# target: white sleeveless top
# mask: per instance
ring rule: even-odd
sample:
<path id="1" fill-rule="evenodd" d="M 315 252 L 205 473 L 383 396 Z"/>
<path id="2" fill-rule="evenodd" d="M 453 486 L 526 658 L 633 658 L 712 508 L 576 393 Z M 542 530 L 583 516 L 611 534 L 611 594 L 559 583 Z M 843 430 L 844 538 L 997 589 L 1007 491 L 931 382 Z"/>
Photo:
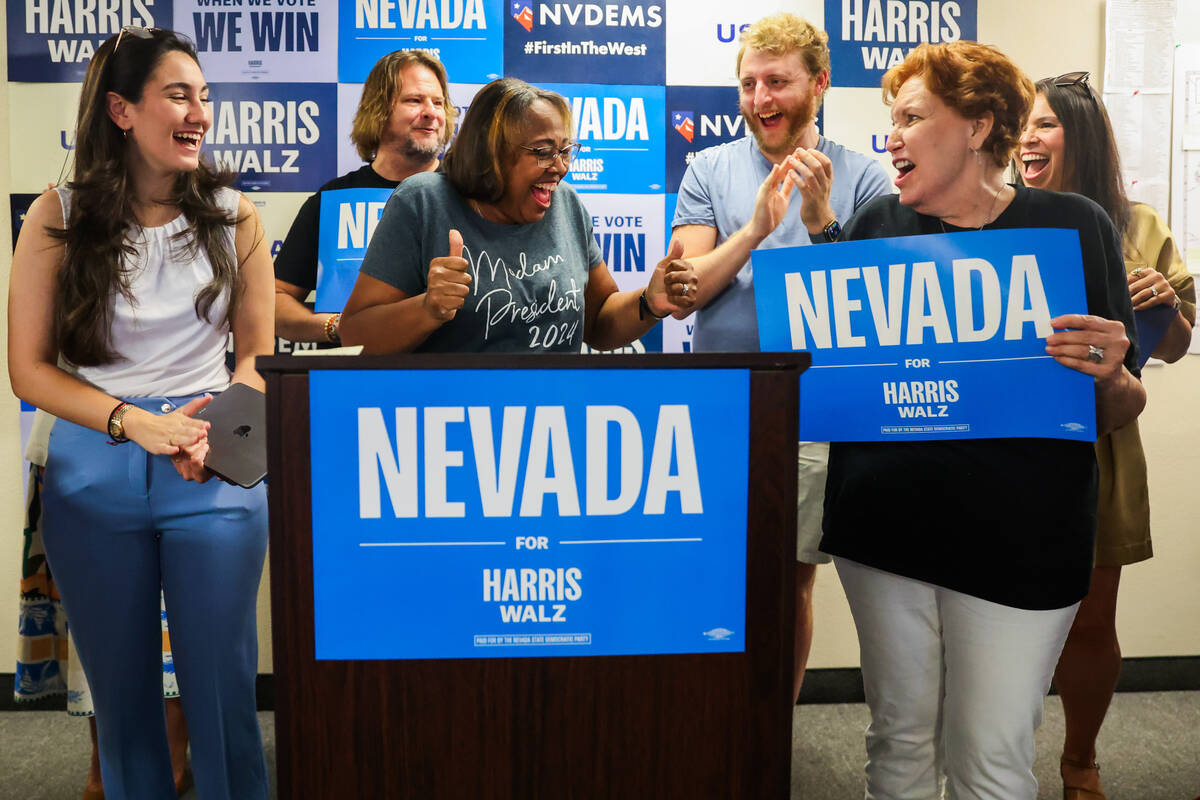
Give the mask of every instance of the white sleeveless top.
<path id="1" fill-rule="evenodd" d="M 175 397 L 226 390 L 231 378 L 225 361 L 230 328 L 225 318 L 229 299 L 225 294 L 215 299 L 209 311 L 210 323 L 197 316 L 194 298 L 212 280 L 213 270 L 207 255 L 201 248 L 191 256 L 174 236 L 190 226 L 183 213 L 167 224 L 152 228 L 132 227 L 126 238 L 136 249 L 130 282 L 133 305 L 119 292 L 115 292 L 110 344 L 120 357 L 111 364 L 73 369 L 78 377 L 116 397 Z M 240 193 L 225 187 L 215 196 L 219 206 L 235 219 L 238 209 Z M 71 189 L 57 187 L 65 222 L 70 211 Z M 231 254 L 236 258 L 233 226 L 229 226 L 224 238 Z"/>

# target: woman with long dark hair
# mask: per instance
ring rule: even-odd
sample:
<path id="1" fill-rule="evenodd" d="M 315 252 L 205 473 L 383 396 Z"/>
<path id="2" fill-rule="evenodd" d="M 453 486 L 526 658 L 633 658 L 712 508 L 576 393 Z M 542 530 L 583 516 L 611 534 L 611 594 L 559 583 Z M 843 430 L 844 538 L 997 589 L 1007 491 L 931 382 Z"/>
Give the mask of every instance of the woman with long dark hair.
<path id="1" fill-rule="evenodd" d="M 1172 363 L 1188 352 L 1195 315 L 1195 286 L 1166 224 L 1150 205 L 1129 202 L 1124 191 L 1117 148 L 1107 114 L 1085 71 L 1039 81 L 1031 115 L 1021 138 L 1020 165 L 1024 183 L 1038 188 L 1083 194 L 1105 209 L 1120 234 L 1129 291 L 1135 311 L 1159 307 L 1176 309 L 1151 355 Z M 1055 682 L 1063 703 L 1066 731 L 1061 767 L 1067 800 L 1096 800 L 1103 797 L 1096 760 L 1096 740 L 1119 677 L 1121 658 L 1115 620 L 1121 567 L 1152 557 L 1147 471 L 1138 425 L 1135 420 L 1101 437 L 1096 444 L 1100 481 L 1095 558 L 1088 595 L 1083 599 L 1055 671 Z"/>
<path id="2" fill-rule="evenodd" d="M 201 797 L 240 799 L 266 798 L 268 783 L 256 716 L 254 681 L 257 670 L 256 595 L 266 547 L 266 506 L 263 486 L 249 491 L 214 480 L 206 469 L 207 423 L 193 416 L 234 381 L 262 388 L 253 357 L 272 352 L 273 289 L 271 265 L 255 209 L 200 158 L 200 145 L 212 121 L 206 86 L 193 45 L 169 31 L 129 26 L 100 46 L 85 75 L 78 114 L 74 174 L 69 185 L 44 193 L 30 208 L 14 253 L 9 300 L 9 369 L 17 396 L 59 418 L 50 436 L 44 476 L 44 543 L 93 694 L 105 795 L 111 800 L 176 796 L 162 710 L 160 587 L 169 613 L 175 666 L 190 730 L 195 780 Z M 235 369 L 225 367 L 229 332 L 235 336 Z"/>

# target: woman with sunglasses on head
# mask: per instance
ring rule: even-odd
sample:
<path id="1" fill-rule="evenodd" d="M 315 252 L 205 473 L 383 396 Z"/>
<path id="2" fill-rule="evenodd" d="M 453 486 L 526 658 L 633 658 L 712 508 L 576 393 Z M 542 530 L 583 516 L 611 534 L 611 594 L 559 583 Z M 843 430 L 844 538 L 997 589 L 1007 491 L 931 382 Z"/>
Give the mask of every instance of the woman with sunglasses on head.
<path id="1" fill-rule="evenodd" d="M 1035 800 L 1034 739 L 1054 667 L 1090 576 L 1095 527 L 1096 461 L 1092 443 L 1060 439 L 1016 437 L 933 441 L 834 442 L 830 450 L 821 550 L 833 555 L 858 632 L 865 692 L 872 719 L 867 732 L 867 797 L 889 799 L 941 797 L 957 800 Z M 1003 179 L 1034 98 L 1034 84 L 1001 52 L 976 42 L 921 44 L 882 79 L 893 122 L 886 145 L 897 172 L 898 195 L 874 199 L 844 226 L 843 240 L 1027 228 L 1067 228 L 1079 232 L 1086 306 L 1050 320 L 1045 352 L 1061 365 L 1093 379 L 1097 426 L 1102 432 L 1128 424 L 1144 406 L 1145 394 L 1136 376 L 1133 320 L 1117 234 L 1101 208 L 1087 199 L 1009 185 Z M 1015 414 L 1028 395 L 1041 404 L 1056 402 L 1026 386 L 1013 386 Z"/>
<path id="2" fill-rule="evenodd" d="M 633 342 L 670 313 L 692 307 L 697 282 L 691 266 L 671 253 L 658 264 L 644 290 L 619 292 L 593 237 L 590 216 L 573 189 L 562 181 L 579 146 L 572 142 L 571 109 L 562 96 L 509 77 L 488 83 L 473 100 L 439 172 L 412 176 L 399 186 L 384 210 L 339 323 L 343 344 L 363 344 L 367 353 L 428 352 L 580 352 L 583 342 L 598 349 L 611 349 Z"/>
<path id="3" fill-rule="evenodd" d="M 268 781 L 256 716 L 255 683 L 257 668 L 256 598 L 266 545 L 265 487 L 248 490 L 214 480 L 204 466 L 208 424 L 193 416 L 234 380 L 262 389 L 253 358 L 273 351 L 273 292 L 271 263 L 255 208 L 200 158 L 200 144 L 212 122 L 208 91 L 193 46 L 170 31 L 129 27 L 100 45 L 85 74 L 78 112 L 73 180 L 67 186 L 46 192 L 30 208 L 13 256 L 9 304 L 9 370 L 15 394 L 58 418 L 50 435 L 44 475 L 43 522 L 45 548 L 92 691 L 105 796 L 111 800 L 176 797 L 162 700 L 160 588 L 170 617 L 173 658 L 189 728 L 195 781 L 201 798 L 255 800 L 268 796 Z M 229 332 L 235 336 L 235 369 L 224 366 Z"/>
<path id="4" fill-rule="evenodd" d="M 1035 101 L 1020 143 L 1020 172 L 1026 185 L 1048 190 L 1083 194 L 1103 207 L 1120 233 L 1129 291 L 1134 309 L 1175 308 L 1164 334 L 1151 355 L 1172 363 L 1188 352 L 1195 315 L 1195 287 L 1165 223 L 1150 206 L 1126 200 L 1117 149 L 1108 116 L 1097 93 L 1088 84 L 1086 71 L 1038 81 Z M 1100 473 L 1097 540 L 1090 588 L 1079 609 L 1055 671 L 1055 682 L 1063 703 L 1066 732 L 1061 765 L 1066 800 L 1099 800 L 1104 797 L 1096 764 L 1096 740 L 1120 674 L 1121 658 L 1115 622 L 1120 568 L 1152 557 L 1146 463 L 1136 420 L 1099 438 L 1095 447 Z"/>

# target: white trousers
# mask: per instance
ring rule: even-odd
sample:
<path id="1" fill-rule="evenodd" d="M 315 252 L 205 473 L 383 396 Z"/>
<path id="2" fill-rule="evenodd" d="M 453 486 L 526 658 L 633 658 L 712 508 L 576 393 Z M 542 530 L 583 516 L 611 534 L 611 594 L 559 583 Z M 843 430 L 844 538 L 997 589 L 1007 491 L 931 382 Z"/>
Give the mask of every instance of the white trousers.
<path id="1" fill-rule="evenodd" d="M 867 730 L 867 800 L 934 800 L 944 795 L 952 800 L 1037 800 L 1037 783 L 1032 772 L 1035 753 L 1034 734 L 1042 719 L 1043 704 L 1055 666 L 1079 604 L 1058 610 L 1034 611 L 1013 608 L 868 567 L 842 558 L 834 558 L 859 635 L 865 693 L 872 720 Z"/>

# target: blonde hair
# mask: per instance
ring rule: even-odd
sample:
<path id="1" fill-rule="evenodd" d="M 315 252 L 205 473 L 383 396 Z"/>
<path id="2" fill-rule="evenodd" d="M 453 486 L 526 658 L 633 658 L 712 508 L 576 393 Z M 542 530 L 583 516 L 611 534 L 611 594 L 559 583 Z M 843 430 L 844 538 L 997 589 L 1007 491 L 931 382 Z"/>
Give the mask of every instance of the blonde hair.
<path id="1" fill-rule="evenodd" d="M 737 55 L 736 64 L 738 75 L 745 51 L 749 48 L 778 56 L 794 52 L 799 52 L 809 73 L 814 78 L 822 72 L 830 72 L 830 58 L 828 46 L 828 35 L 805 19 L 790 13 L 785 12 L 763 18 L 751 25 L 740 37 L 741 46 Z"/>
<path id="2" fill-rule="evenodd" d="M 363 161 L 370 162 L 375 158 L 384 132 L 390 119 L 396 98 L 403 90 L 402 75 L 404 68 L 414 64 L 426 67 L 436 76 L 442 91 L 445 120 L 441 137 L 443 148 L 453 136 L 456 111 L 450 100 L 447 74 L 441 62 L 427 53 L 419 50 L 400 50 L 385 55 L 374 65 L 364 84 L 362 97 L 354 117 L 350 137 Z"/>

